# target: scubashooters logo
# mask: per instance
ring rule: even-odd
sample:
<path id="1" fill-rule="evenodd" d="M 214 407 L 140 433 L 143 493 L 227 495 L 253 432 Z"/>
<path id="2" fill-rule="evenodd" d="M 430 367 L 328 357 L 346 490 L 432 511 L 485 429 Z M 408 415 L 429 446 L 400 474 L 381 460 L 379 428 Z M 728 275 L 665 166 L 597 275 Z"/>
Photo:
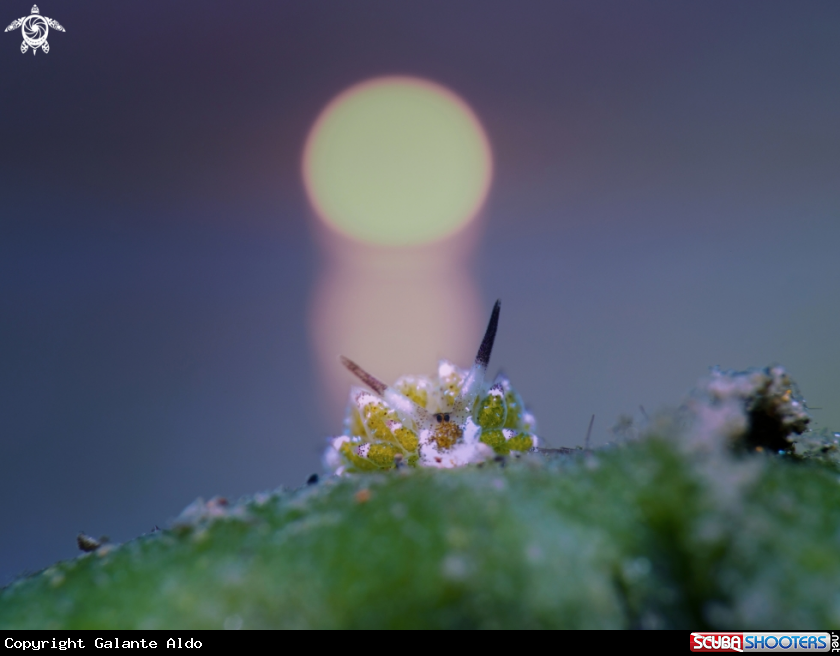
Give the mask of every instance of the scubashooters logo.
<path id="1" fill-rule="evenodd" d="M 16 19 L 5 29 L 6 33 L 21 27 L 23 41 L 20 47 L 22 53 L 26 53 L 31 48 L 34 56 L 40 47 L 44 53 L 48 53 L 50 48 L 47 38 L 50 27 L 61 32 L 65 32 L 64 28 L 55 20 L 41 15 L 37 5 L 33 5 L 30 15 Z"/>
<path id="2" fill-rule="evenodd" d="M 730 632 L 726 633 L 712 632 L 693 632 L 690 637 L 690 651 L 695 652 L 773 652 L 792 653 L 827 652 L 832 650 L 832 636 L 827 632 Z"/>

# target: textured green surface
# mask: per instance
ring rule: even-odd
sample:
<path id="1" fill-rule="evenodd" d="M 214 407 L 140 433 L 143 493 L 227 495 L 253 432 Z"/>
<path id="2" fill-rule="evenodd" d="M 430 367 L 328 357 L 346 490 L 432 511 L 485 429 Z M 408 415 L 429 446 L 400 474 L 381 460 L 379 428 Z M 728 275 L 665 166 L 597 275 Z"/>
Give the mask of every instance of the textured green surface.
<path id="1" fill-rule="evenodd" d="M 649 438 L 620 447 L 568 457 L 530 455 L 519 460 L 453 470 L 408 470 L 333 480 L 298 490 L 260 495 L 226 507 L 210 506 L 165 530 L 64 562 L 0 590 L 0 628 L 47 627 L 591 627 L 825 629 L 840 626 L 840 478 L 832 462 L 793 462 L 762 454 L 741 457 L 696 455 L 674 440 Z"/>

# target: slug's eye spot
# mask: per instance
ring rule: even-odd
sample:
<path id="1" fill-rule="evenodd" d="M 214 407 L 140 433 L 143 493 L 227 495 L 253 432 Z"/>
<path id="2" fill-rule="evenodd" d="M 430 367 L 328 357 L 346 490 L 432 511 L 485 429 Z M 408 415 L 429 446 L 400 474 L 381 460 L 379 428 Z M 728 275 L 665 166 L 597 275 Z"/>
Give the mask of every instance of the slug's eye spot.
<path id="1" fill-rule="evenodd" d="M 443 420 L 447 422 L 450 421 L 450 416 L 448 413 L 443 415 Z"/>

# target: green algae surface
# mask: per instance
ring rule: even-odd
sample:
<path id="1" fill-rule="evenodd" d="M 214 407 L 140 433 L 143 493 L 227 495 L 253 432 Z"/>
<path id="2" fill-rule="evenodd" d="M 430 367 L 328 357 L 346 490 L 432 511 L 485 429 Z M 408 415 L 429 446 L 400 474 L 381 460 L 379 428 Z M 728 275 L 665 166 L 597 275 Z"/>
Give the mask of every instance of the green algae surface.
<path id="1" fill-rule="evenodd" d="M 833 464 L 791 462 L 765 455 L 702 460 L 668 439 L 648 438 L 619 447 L 568 456 L 538 455 L 455 470 L 410 470 L 332 479 L 297 490 L 262 494 L 231 504 L 197 504 L 170 527 L 121 545 L 109 545 L 15 582 L 0 591 L 0 628 L 203 628 L 474 627 L 557 628 L 824 629 L 840 626 L 840 480 Z"/>

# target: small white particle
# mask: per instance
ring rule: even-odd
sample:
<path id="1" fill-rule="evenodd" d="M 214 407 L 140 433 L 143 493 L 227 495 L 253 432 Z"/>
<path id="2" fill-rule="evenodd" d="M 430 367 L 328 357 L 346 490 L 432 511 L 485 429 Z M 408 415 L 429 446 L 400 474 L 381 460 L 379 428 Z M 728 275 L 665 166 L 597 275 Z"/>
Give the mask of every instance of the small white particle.
<path id="1" fill-rule="evenodd" d="M 444 560 L 442 564 L 442 573 L 445 578 L 452 580 L 462 580 L 466 578 L 468 574 L 469 565 L 465 557 L 460 555 L 450 554 Z"/>
<path id="2" fill-rule="evenodd" d="M 537 544 L 530 544 L 526 549 L 526 556 L 527 560 L 531 563 L 538 563 L 542 561 L 543 557 L 543 552 L 541 547 Z"/>
<path id="3" fill-rule="evenodd" d="M 225 630 L 238 630 L 242 628 L 243 623 L 243 619 L 238 615 L 233 615 L 225 618 L 223 626 Z"/>

